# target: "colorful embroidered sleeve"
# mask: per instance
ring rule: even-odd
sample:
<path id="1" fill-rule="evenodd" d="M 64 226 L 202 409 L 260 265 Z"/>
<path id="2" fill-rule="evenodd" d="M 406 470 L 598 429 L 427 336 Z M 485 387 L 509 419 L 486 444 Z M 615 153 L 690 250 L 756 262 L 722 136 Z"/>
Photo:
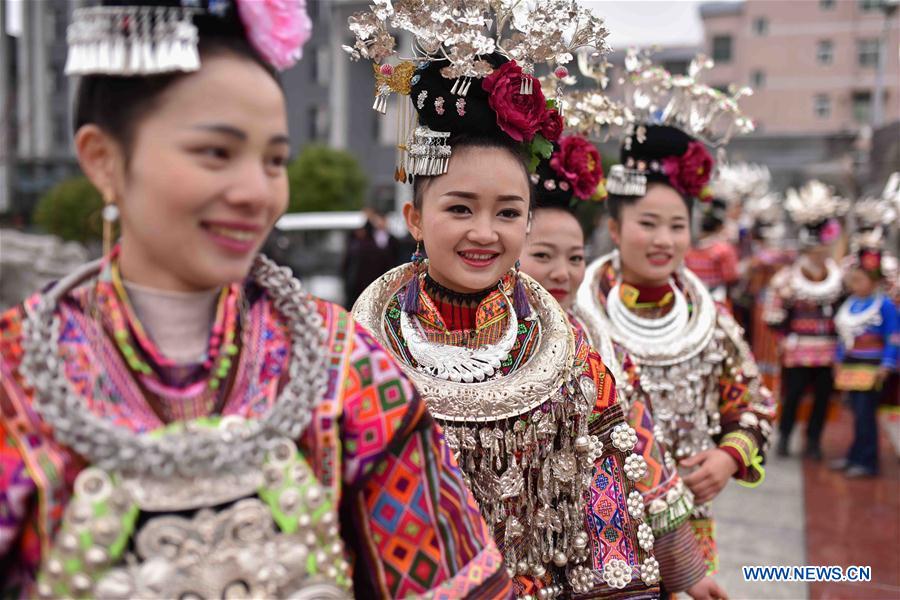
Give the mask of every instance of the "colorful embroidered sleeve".
<path id="1" fill-rule="evenodd" d="M 40 539 L 35 528 L 35 520 L 31 518 L 37 503 L 37 487 L 30 475 L 18 444 L 15 427 L 22 427 L 10 400 L 10 394 L 21 394 L 21 388 L 14 373 L 21 358 L 21 311 L 17 308 L 8 311 L 0 317 L 0 597 L 15 597 L 24 596 L 33 578 L 40 556 Z"/>
<path id="2" fill-rule="evenodd" d="M 726 310 L 719 313 L 718 326 L 724 332 L 726 353 L 724 372 L 720 380 L 720 399 L 719 408 L 722 430 L 718 445 L 737 461 L 739 468 L 735 476 L 743 484 L 752 487 L 762 482 L 765 474 L 763 467 L 765 449 L 771 429 L 771 422 L 774 418 L 774 404 L 770 393 L 762 384 L 757 366 L 750 350 L 743 338 L 743 331 Z"/>
<path id="3" fill-rule="evenodd" d="M 344 536 L 355 557 L 354 585 L 358 595 L 395 598 L 427 594 L 433 598 L 507 598 L 512 588 L 499 551 L 441 435 L 418 394 L 390 357 L 366 331 L 356 330 L 344 402 L 344 488 L 342 505 L 345 509 L 343 529 L 354 533 Z"/>

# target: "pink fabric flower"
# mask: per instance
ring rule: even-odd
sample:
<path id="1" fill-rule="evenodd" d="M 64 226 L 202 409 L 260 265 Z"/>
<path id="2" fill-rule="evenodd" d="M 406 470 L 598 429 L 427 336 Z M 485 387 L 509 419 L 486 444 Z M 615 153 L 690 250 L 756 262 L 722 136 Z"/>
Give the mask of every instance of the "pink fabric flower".
<path id="1" fill-rule="evenodd" d="M 838 221 L 834 219 L 830 219 L 820 230 L 819 234 L 819 238 L 822 243 L 827 244 L 831 243 L 837 240 L 841 233 L 841 227 Z"/>
<path id="2" fill-rule="evenodd" d="M 530 142 L 541 128 L 547 111 L 545 98 L 538 81 L 534 81 L 533 93 L 529 95 L 520 94 L 521 79 L 527 76 L 515 61 L 510 61 L 497 68 L 482 81 L 482 87 L 489 94 L 488 101 L 490 108 L 496 113 L 498 126 L 514 140 L 520 142 Z"/>
<path id="3" fill-rule="evenodd" d="M 709 182 L 714 162 L 711 156 L 703 144 L 697 141 L 691 141 L 686 151 L 682 156 L 671 156 L 662 160 L 662 167 L 672 186 L 677 190 L 688 197 L 695 198 L 699 197 L 704 187 Z"/>
<path id="4" fill-rule="evenodd" d="M 239 15 L 247 33 L 248 40 L 266 61 L 279 70 L 284 70 L 294 65 L 302 57 L 302 47 L 311 36 L 312 25 L 306 10 L 306 0 L 236 0 Z"/>
<path id="5" fill-rule="evenodd" d="M 584 200 L 588 200 L 597 192 L 597 188 L 603 176 L 601 157 L 595 146 L 583 137 L 577 136 L 567 136 L 560 139 L 558 151 L 554 153 L 550 160 L 550 166 L 559 176 L 571 184 L 575 197 Z"/>

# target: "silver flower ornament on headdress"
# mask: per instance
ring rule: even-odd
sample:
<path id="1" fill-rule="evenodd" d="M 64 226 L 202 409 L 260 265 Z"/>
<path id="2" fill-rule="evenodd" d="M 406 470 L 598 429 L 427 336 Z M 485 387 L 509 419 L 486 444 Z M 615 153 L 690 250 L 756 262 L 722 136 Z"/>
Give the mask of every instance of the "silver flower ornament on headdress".
<path id="1" fill-rule="evenodd" d="M 199 34 L 193 18 L 203 14 L 225 19 L 230 9 L 235 10 L 246 33 L 247 39 L 264 60 L 280 71 L 294 65 L 301 56 L 303 46 L 311 35 L 311 22 L 306 12 L 305 0 L 235 0 L 208 2 L 205 9 L 201 0 L 181 0 L 180 6 L 151 5 L 135 0 L 134 4 L 75 8 L 67 33 L 68 54 L 64 72 L 71 76 L 101 75 L 120 76 L 144 76 L 164 73 L 191 72 L 200 69 Z"/>
<path id="2" fill-rule="evenodd" d="M 348 20 L 349 28 L 356 38 L 355 44 L 342 46 L 353 60 L 364 59 L 373 61 L 376 76 L 374 109 L 385 114 L 390 94 L 410 95 L 409 89 L 417 83 L 415 69 L 439 61 L 441 77 L 454 82 L 450 91 L 454 98 L 414 98 L 416 108 L 422 111 L 427 102 L 435 103 L 436 112 L 464 119 L 466 114 L 466 97 L 475 80 L 483 80 L 494 72 L 494 67 L 486 58 L 496 54 L 516 63 L 513 69 L 522 69 L 515 91 L 524 96 L 535 94 L 540 85 L 533 75 L 535 64 L 548 64 L 564 77 L 564 65 L 572 61 L 575 50 L 589 47 L 600 53 L 608 53 L 606 39 L 608 32 L 602 19 L 572 0 L 449 0 L 442 2 L 423 0 L 375 0 L 368 10 L 354 14 Z M 405 103 L 401 103 L 396 180 L 403 181 L 414 175 L 436 175 L 446 170 L 450 147 L 443 143 L 447 136 L 418 122 Z M 532 149 L 540 148 L 541 156 L 548 157 L 552 146 L 545 138 L 535 145 L 530 138 L 522 141 Z M 401 56 L 397 40 L 412 37 L 411 56 Z M 548 107 L 558 112 L 559 106 L 551 100 Z M 402 71 L 403 77 L 394 76 Z"/>
<path id="3" fill-rule="evenodd" d="M 714 196 L 731 203 L 745 203 L 753 199 L 764 196 L 768 193 L 771 180 L 771 176 L 767 167 L 761 165 L 745 163 L 727 163 L 718 165 L 715 175 L 711 184 Z"/>
<path id="4" fill-rule="evenodd" d="M 623 82 L 630 89 L 625 98 L 625 104 L 633 114 L 634 122 L 674 126 L 709 145 L 717 147 L 726 144 L 736 134 L 751 133 L 754 128 L 752 120 L 743 114 L 737 104 L 741 97 L 752 95 L 750 87 L 732 88 L 727 94 L 701 82 L 699 77 L 703 71 L 713 67 L 714 61 L 700 54 L 692 60 L 687 75 L 674 75 L 660 66 L 654 65 L 648 53 L 629 50 L 625 60 L 626 76 Z"/>
<path id="5" fill-rule="evenodd" d="M 794 223 L 801 225 L 814 225 L 826 220 L 845 215 L 849 208 L 849 201 L 837 195 L 831 187 L 817 180 L 811 180 L 798 190 L 793 188 L 787 190 L 786 195 L 785 207 Z"/>

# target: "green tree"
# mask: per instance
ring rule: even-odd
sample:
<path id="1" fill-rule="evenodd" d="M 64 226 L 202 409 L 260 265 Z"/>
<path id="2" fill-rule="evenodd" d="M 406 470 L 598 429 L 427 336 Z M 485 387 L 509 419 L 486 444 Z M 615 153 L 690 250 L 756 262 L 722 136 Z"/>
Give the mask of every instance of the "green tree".
<path id="1" fill-rule="evenodd" d="M 366 177 L 355 158 L 348 152 L 337 150 L 321 145 L 308 145 L 288 167 L 290 190 L 289 212 L 343 211 L 358 210 L 363 207 L 367 181 Z"/>
<path id="2" fill-rule="evenodd" d="M 86 177 L 79 176 L 64 180 L 53 187 L 40 199 L 36 207 L 33 219 L 35 223 L 47 232 L 69 241 L 85 242 L 102 238 L 102 222 L 101 215 L 103 204 L 102 196 Z"/>

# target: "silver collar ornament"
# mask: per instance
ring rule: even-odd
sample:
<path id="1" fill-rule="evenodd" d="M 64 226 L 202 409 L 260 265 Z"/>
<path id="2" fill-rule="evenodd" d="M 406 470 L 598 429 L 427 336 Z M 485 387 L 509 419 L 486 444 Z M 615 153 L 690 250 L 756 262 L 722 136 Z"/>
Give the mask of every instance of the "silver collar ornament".
<path id="1" fill-rule="evenodd" d="M 578 311 L 582 315 L 592 339 L 599 339 L 607 332 L 612 341 L 625 349 L 634 361 L 638 378 L 638 389 L 627 384 L 621 388 L 623 400 L 629 407 L 635 395 L 640 394 L 646 399 L 658 426 L 657 437 L 674 452 L 678 460 L 715 446 L 713 438 L 721 432 L 719 379 L 725 374 L 732 375 L 738 381 L 755 376 L 758 370 L 738 325 L 729 317 L 719 314 L 710 294 L 700 280 L 687 268 L 680 274 L 685 296 L 691 308 L 689 317 L 679 331 L 671 334 L 664 345 L 653 341 L 657 332 L 652 328 L 644 328 L 645 320 L 628 319 L 608 309 L 610 299 L 600 300 L 600 278 L 616 256 L 612 252 L 588 266 L 585 278 L 577 294 Z"/>
<path id="2" fill-rule="evenodd" d="M 641 479 L 648 469 L 643 457 L 634 452 L 635 445 L 619 405 L 609 408 L 618 414 L 603 431 L 589 432 L 588 423 L 597 395 L 596 385 L 575 361 L 575 338 L 568 319 L 556 301 L 536 281 L 520 273 L 533 312 L 531 317 L 539 320 L 539 337 L 532 357 L 516 370 L 500 378 L 496 372 L 481 381 L 467 382 L 446 378 L 398 359 L 438 422 L 487 523 L 493 528 L 503 527 L 503 536 L 497 540 L 511 573 L 543 577 L 550 571 L 563 573 L 545 593 L 551 599 L 569 589 L 576 593 L 589 593 L 600 579 L 612 587 L 622 587 L 638 576 L 649 586 L 659 581 L 658 564 L 648 549 L 652 547 L 652 534 L 644 530 L 641 568 L 634 573 L 613 569 L 594 574 L 589 565 L 590 544 L 585 524 L 585 502 L 594 465 L 616 452 L 630 482 Z M 368 288 L 354 306 L 354 317 L 390 349 L 386 312 L 392 300 L 416 272 L 409 264 L 391 270 Z M 422 344 L 413 355 L 431 354 L 428 365 L 443 358 L 435 344 Z M 632 517 L 635 528 L 642 524 L 643 512 Z M 400 332 L 417 331 L 410 323 Z M 506 337 L 518 329 L 508 326 Z"/>
<path id="3" fill-rule="evenodd" d="M 42 597 L 93 596 L 105 598 L 154 597 L 228 597 L 232 594 L 310 598 L 345 598 L 350 592 L 333 503 L 291 441 L 300 438 L 325 390 L 325 330 L 314 299 L 305 293 L 289 271 L 259 256 L 251 273 L 289 323 L 292 345 L 288 382 L 272 409 L 259 422 L 224 416 L 216 425 L 204 420 L 173 424 L 162 431 L 140 435 L 102 419 L 89 410 L 68 381 L 59 351 L 60 320 L 55 308 L 65 293 L 99 273 L 99 263 L 91 263 L 56 284 L 26 316 L 23 326 L 23 374 L 35 391 L 33 406 L 53 431 L 53 438 L 92 464 L 76 480 L 74 497 L 66 508 L 60 533 L 42 565 L 38 592 Z M 139 512 L 155 514 L 139 531 L 134 531 Z M 198 511 L 192 518 L 158 515 L 168 511 Z M 135 552 L 126 554 L 125 547 L 134 536 Z M 230 508 L 215 513 L 214 508 L 235 501 Z"/>

